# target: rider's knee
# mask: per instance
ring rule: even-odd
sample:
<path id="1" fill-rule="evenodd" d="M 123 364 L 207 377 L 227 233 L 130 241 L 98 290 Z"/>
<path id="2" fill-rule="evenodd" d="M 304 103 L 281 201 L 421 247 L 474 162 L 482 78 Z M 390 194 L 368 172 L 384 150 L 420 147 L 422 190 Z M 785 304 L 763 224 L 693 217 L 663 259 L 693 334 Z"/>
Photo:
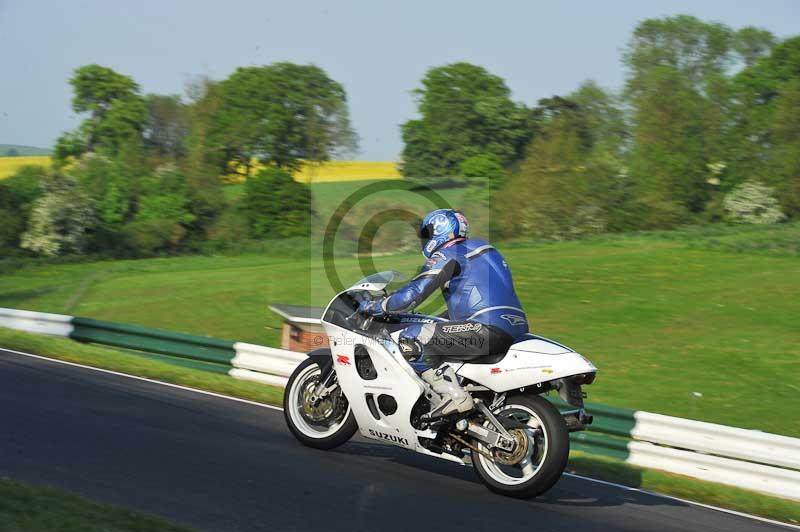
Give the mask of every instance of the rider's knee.
<path id="1" fill-rule="evenodd" d="M 430 341 L 435 329 L 435 324 L 414 324 L 401 331 L 399 338 L 399 345 L 403 356 L 410 360 L 418 360 L 423 354 L 426 343 Z"/>
<path id="2" fill-rule="evenodd" d="M 398 343 L 402 354 L 404 357 L 410 360 L 415 360 L 421 357 L 423 350 L 423 346 L 416 337 L 405 337 L 401 336 Z"/>

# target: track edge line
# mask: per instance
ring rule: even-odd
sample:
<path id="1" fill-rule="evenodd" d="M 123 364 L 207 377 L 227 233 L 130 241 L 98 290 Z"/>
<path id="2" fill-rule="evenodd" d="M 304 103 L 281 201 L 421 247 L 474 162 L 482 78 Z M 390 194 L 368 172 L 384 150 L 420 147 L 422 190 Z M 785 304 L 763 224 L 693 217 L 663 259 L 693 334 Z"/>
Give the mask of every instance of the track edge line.
<path id="1" fill-rule="evenodd" d="M 283 408 L 268 404 L 239 398 L 205 390 L 185 386 L 101 368 L 19 351 L 1 347 L 0 350 L 15 354 L 105 373 L 161 385 L 192 392 L 278 411 L 283 411 Z M 800 530 L 800 525 L 797 525 L 746 513 L 694 501 L 630 486 L 584 476 L 566 472 L 562 474 L 569 477 L 648 495 L 677 501 L 687 504 L 766 523 L 777 525 L 796 530 Z"/>

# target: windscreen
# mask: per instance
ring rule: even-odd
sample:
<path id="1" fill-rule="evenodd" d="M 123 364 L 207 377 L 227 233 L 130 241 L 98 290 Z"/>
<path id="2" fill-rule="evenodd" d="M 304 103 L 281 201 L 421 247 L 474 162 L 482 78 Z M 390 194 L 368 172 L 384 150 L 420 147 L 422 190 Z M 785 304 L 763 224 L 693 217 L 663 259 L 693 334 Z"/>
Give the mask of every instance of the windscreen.
<path id="1" fill-rule="evenodd" d="M 324 321 L 348 329 L 352 329 L 353 325 L 347 322 L 347 318 L 357 310 L 358 306 L 358 301 L 353 293 L 344 292 L 336 297 L 331 303 L 322 319 Z"/>
<path id="2" fill-rule="evenodd" d="M 382 272 L 374 273 L 362 279 L 353 285 L 356 286 L 364 284 L 387 285 L 393 281 L 400 278 L 401 274 L 396 271 L 384 271 Z"/>

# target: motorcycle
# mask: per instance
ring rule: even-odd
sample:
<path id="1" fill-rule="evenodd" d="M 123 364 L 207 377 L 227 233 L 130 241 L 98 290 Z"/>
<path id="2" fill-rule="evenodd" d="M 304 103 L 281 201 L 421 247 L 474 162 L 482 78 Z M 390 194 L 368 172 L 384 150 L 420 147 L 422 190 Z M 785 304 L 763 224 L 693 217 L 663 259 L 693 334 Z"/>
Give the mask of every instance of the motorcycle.
<path id="1" fill-rule="evenodd" d="M 389 443 L 409 450 L 463 464 L 471 463 L 479 478 L 492 492 L 523 498 L 541 495 L 554 485 L 566 467 L 569 451 L 569 432 L 581 430 L 593 420 L 585 411 L 581 386 L 593 383 L 597 369 L 589 360 L 565 346 L 532 333 L 497 356 L 449 358 L 442 362 L 453 367 L 464 389 L 472 395 L 475 407 L 469 412 L 444 416 L 436 413 L 442 400 L 414 371 L 404 358 L 397 341 L 400 330 L 414 323 L 430 323 L 444 318 L 411 313 L 374 318 L 361 316 L 357 311 L 360 301 L 386 295 L 386 286 L 401 276 L 392 271 L 372 274 L 335 296 L 325 310 L 321 321 L 329 338 L 329 348 L 315 350 L 296 368 L 288 380 L 284 396 L 284 417 L 291 432 L 302 444 L 318 449 L 330 449 L 346 443 L 357 431 L 366 438 Z M 571 408 L 561 412 L 542 395 L 554 389 Z"/>

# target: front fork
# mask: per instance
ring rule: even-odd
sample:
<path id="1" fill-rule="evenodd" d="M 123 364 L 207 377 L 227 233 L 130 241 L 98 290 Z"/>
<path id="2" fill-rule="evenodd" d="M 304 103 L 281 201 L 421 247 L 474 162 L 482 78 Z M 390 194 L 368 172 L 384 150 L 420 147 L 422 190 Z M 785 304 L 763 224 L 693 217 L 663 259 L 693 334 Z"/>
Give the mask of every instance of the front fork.
<path id="1" fill-rule="evenodd" d="M 322 377 L 315 387 L 311 397 L 309 399 L 315 404 L 327 396 L 339 386 L 335 371 L 332 367 L 323 378 Z"/>

